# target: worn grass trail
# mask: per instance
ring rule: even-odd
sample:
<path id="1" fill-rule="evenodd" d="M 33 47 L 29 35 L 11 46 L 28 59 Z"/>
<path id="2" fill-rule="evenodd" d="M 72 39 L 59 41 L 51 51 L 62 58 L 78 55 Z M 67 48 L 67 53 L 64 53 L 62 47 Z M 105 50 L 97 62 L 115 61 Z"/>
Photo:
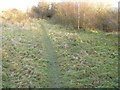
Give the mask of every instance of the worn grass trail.
<path id="1" fill-rule="evenodd" d="M 57 56 L 55 50 L 49 37 L 47 33 L 47 27 L 46 29 L 43 23 L 41 23 L 42 32 L 43 36 L 42 38 L 43 42 L 43 45 L 45 49 L 45 54 L 44 54 L 46 59 L 49 61 L 49 65 L 48 66 L 50 71 L 49 72 L 49 78 L 51 78 L 51 83 L 50 87 L 57 88 L 61 87 L 60 72 L 58 64 L 56 60 L 57 60 Z"/>

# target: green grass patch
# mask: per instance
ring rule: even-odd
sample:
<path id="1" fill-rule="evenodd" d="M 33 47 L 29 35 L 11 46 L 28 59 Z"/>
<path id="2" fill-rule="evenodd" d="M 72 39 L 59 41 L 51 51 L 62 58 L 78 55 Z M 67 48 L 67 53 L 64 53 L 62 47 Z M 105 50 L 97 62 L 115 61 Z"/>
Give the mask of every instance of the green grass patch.
<path id="1" fill-rule="evenodd" d="M 55 69 L 52 71 L 49 69 L 56 68 L 54 67 L 59 68 L 60 72 L 56 74 L 53 74 L 57 72 L 56 71 L 52 74 L 59 77 L 60 77 L 61 84 L 62 86 L 60 87 L 79 88 L 109 88 L 118 87 L 118 81 L 117 83 L 118 77 L 118 39 L 117 34 L 111 33 L 113 34 L 108 34 L 103 32 L 97 31 L 97 34 L 96 32 L 92 32 L 89 30 L 76 30 L 63 27 L 59 25 L 53 25 L 46 21 L 45 20 L 39 21 L 35 21 L 31 22 L 31 25 L 26 26 L 22 27 L 19 27 L 15 25 L 9 24 L 3 27 L 2 34 L 2 51 L 3 75 L 2 73 L 3 79 L 3 87 L 10 87 L 8 88 L 17 87 L 38 87 L 36 88 L 42 87 L 47 88 L 45 87 L 50 87 L 54 77 L 51 80 L 50 76 Z M 46 32 L 49 38 L 49 40 L 43 32 L 43 29 L 46 29 Z M 55 67 L 54 65 L 50 66 L 51 62 L 52 59 L 54 64 L 58 64 Z M 41 27 L 41 23 L 43 23 L 45 28 Z"/>

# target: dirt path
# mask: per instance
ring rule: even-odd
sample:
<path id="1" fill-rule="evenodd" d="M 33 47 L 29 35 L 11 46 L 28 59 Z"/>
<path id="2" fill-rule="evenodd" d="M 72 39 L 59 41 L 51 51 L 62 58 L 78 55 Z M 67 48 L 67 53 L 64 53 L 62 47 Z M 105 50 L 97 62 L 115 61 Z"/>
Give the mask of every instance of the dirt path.
<path id="1" fill-rule="evenodd" d="M 45 49 L 45 57 L 49 62 L 49 72 L 51 80 L 51 86 L 49 87 L 57 88 L 61 87 L 60 78 L 60 72 L 59 67 L 56 60 L 57 60 L 57 56 L 55 50 L 49 37 L 47 33 L 47 27 L 46 29 L 43 23 L 41 25 L 42 29 L 43 39 L 42 37 L 44 47 Z"/>

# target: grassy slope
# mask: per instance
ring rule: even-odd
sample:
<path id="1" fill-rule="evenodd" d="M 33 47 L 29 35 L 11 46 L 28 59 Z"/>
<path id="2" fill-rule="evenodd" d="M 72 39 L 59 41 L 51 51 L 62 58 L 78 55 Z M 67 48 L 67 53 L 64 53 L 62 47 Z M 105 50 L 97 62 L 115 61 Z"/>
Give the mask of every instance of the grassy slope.
<path id="1" fill-rule="evenodd" d="M 55 56 L 54 61 L 55 63 L 56 61 L 59 66 L 58 67 L 60 70 L 61 79 L 63 87 L 82 87 L 80 88 L 87 87 L 112 87 L 116 86 L 117 88 L 117 76 L 118 78 L 117 71 L 118 54 L 117 45 L 117 37 L 114 35 L 106 35 L 105 33 L 101 32 L 95 33 L 88 31 L 80 31 L 69 29 L 65 29 L 64 27 L 57 25 L 52 25 L 50 24 L 46 21 L 42 21 L 38 22 L 36 21 L 30 26 L 25 26 L 28 28 L 22 28 L 11 25 L 6 25 L 8 26 L 3 28 L 3 82 L 3 87 L 52 87 L 51 82 L 53 82 L 54 83 L 50 76 L 51 72 L 53 72 L 49 69 L 53 67 L 51 66 L 50 65 L 50 60 L 52 60 L 53 56 Z M 41 31 L 46 28 L 46 34 L 48 34 L 49 39 L 47 38 L 43 38 L 44 33 Z M 45 24 L 45 28 L 39 26 L 41 22 Z M 52 41 L 50 48 L 45 44 L 49 44 L 50 41 Z M 46 59 L 45 54 L 50 54 L 47 56 L 52 56 L 47 58 Z M 59 71 L 57 74 L 52 73 L 54 74 L 52 75 L 58 75 Z M 53 66 L 54 69 L 57 66 Z M 52 71 L 57 70 L 56 68 Z M 22 29 L 20 30 L 17 29 Z"/>
<path id="2" fill-rule="evenodd" d="M 48 60 L 46 60 L 43 56 L 44 49 L 43 48 L 43 44 L 41 41 L 42 35 L 41 30 L 38 29 L 40 28 L 36 28 L 36 23 L 32 23 L 32 24 L 33 25 L 28 28 L 22 29 L 24 28 L 20 28 L 20 30 L 18 30 L 18 27 L 11 25 L 13 26 L 7 25 L 8 26 L 3 28 L 3 64 L 3 87 L 48 87 L 50 83 L 48 82 L 50 81 L 48 78 L 48 68 L 47 66 Z"/>
<path id="3" fill-rule="evenodd" d="M 101 32 L 96 33 L 88 31 L 77 31 L 68 29 L 68 30 L 58 25 L 45 24 L 48 29 L 49 27 L 48 31 L 50 36 L 53 41 L 57 51 L 59 65 L 61 69 L 63 79 L 63 83 L 64 87 L 110 87 L 117 86 L 116 80 L 117 82 L 118 73 L 117 75 L 118 70 L 117 66 L 118 62 L 118 55 L 117 36 L 113 35 L 106 35 L 105 33 Z"/>

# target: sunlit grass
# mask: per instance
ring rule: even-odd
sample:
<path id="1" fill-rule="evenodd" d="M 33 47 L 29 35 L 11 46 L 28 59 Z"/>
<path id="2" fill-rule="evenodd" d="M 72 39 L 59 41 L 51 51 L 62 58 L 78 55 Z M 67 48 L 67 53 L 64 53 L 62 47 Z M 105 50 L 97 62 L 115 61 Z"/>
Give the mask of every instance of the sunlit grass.
<path id="1" fill-rule="evenodd" d="M 71 30 L 67 30 L 64 28 L 62 28 L 57 25 L 52 26 L 48 24 L 47 28 L 48 27 L 52 27 L 49 30 L 49 34 L 54 42 L 54 46 L 56 47 L 57 51 L 59 65 L 61 70 L 63 79 L 64 87 L 82 87 L 80 88 L 89 87 L 100 87 L 102 88 L 117 87 L 118 83 L 117 85 L 118 74 L 117 72 L 118 70 L 118 47 L 117 45 L 118 39 L 117 35 L 114 34 L 106 35 L 106 33 L 100 31 L 90 30 L 83 31 Z"/>
<path id="2" fill-rule="evenodd" d="M 56 62 L 59 66 L 60 72 L 61 82 L 63 86 L 61 87 L 67 87 L 84 88 L 86 87 L 91 88 L 89 87 L 108 88 L 117 87 L 118 72 L 118 39 L 117 34 L 112 33 L 112 34 L 107 35 L 104 32 L 96 30 L 97 31 L 85 30 L 86 31 L 81 30 L 69 29 L 71 28 L 66 29 L 66 28 L 59 25 L 53 25 L 44 20 L 41 21 L 33 20 L 33 22 L 29 24 L 25 24 L 25 26 L 24 27 L 20 27 L 13 24 L 7 24 L 3 27 L 2 34 L 3 34 L 2 39 L 2 54 L 3 60 L 2 58 L 3 66 L 3 87 L 38 87 L 50 87 L 52 82 L 50 77 L 49 62 L 50 64 L 49 58 L 45 58 L 46 54 L 51 53 L 45 51 L 45 47 L 43 43 L 43 35 L 42 28 L 40 23 L 44 23 L 46 30 L 48 36 L 49 36 L 53 46 L 54 47 L 57 59 Z M 49 45 L 47 45 L 49 50 Z"/>
<path id="3" fill-rule="evenodd" d="M 20 30 L 16 30 L 19 29 L 14 27 L 17 27 L 13 25 L 10 26 L 4 27 L 3 32 L 3 47 L 2 45 L 3 52 L 2 50 L 3 56 L 2 60 L 3 64 L 3 87 L 12 87 L 10 88 L 17 87 L 25 87 L 23 88 L 32 87 L 48 87 L 49 83 L 48 74 L 47 75 L 48 70 L 47 63 L 47 59 L 46 61 L 43 57 L 43 49 L 41 39 L 41 35 L 40 30 L 36 30 L 32 28 L 35 26 L 32 26 L 28 29 L 24 29 L 23 31 L 22 27 Z"/>

